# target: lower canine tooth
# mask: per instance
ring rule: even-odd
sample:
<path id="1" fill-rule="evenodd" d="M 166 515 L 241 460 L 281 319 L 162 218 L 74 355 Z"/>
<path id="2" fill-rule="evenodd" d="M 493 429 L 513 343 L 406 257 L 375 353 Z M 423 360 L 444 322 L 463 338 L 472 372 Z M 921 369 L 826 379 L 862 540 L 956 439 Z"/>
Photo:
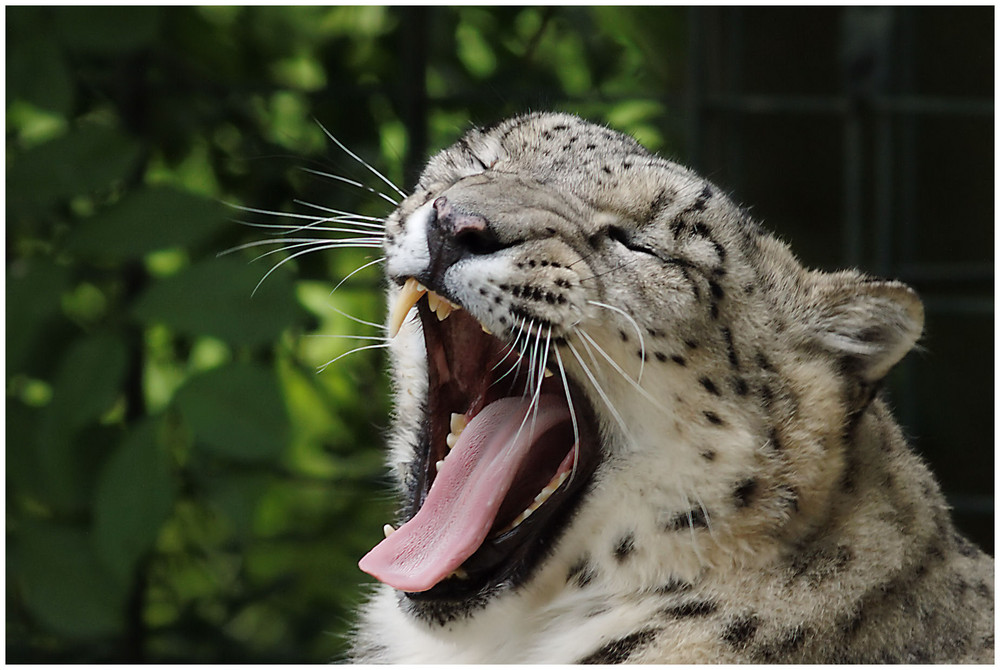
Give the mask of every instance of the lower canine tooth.
<path id="1" fill-rule="evenodd" d="M 386 523 L 383 528 L 385 538 L 389 538 L 392 533 L 396 530 L 393 525 Z"/>
<path id="2" fill-rule="evenodd" d="M 446 437 L 446 443 L 449 449 L 453 449 L 458 440 L 458 435 L 453 433 L 449 433 Z"/>
<path id="3" fill-rule="evenodd" d="M 444 460 L 440 460 L 436 462 L 436 471 L 440 471 L 444 464 Z"/>
<path id="4" fill-rule="evenodd" d="M 453 309 L 450 303 L 444 299 L 440 299 L 440 300 L 435 311 L 439 321 L 442 321 L 448 317 Z"/>
<path id="5" fill-rule="evenodd" d="M 450 417 L 450 427 L 451 433 L 455 434 L 456 436 L 461 434 L 467 424 L 467 419 L 465 414 L 452 413 Z"/>

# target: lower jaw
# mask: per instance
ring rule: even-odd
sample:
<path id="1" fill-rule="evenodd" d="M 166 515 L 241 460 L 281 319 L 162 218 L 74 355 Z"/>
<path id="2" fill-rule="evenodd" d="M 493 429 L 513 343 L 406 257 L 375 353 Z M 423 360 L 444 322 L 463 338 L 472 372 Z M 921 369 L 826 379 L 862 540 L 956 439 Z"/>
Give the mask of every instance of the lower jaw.
<path id="1" fill-rule="evenodd" d="M 573 474 L 546 502 L 511 531 L 491 535 L 461 567 L 462 576 L 449 577 L 427 591 L 404 594 L 412 614 L 430 621 L 448 621 L 475 611 L 503 593 L 524 584 L 531 579 L 555 550 L 559 540 L 571 523 L 576 512 L 588 493 L 593 474 L 600 459 L 598 446 L 583 439 Z M 595 423 L 589 409 L 581 412 L 581 422 L 591 428 Z"/>

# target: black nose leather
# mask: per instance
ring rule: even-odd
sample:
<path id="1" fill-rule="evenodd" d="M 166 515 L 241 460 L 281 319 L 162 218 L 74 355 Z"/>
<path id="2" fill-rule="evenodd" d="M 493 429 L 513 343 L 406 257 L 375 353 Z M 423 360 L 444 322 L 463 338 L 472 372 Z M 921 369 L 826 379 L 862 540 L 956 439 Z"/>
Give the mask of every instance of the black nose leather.
<path id="1" fill-rule="evenodd" d="M 444 195 L 436 199 L 433 204 L 434 213 L 427 231 L 430 260 L 428 271 L 430 284 L 440 287 L 442 278 L 447 269 L 460 260 L 467 257 L 491 254 L 505 247 L 497 237 L 486 218 L 478 214 L 463 211 L 453 206 Z"/>

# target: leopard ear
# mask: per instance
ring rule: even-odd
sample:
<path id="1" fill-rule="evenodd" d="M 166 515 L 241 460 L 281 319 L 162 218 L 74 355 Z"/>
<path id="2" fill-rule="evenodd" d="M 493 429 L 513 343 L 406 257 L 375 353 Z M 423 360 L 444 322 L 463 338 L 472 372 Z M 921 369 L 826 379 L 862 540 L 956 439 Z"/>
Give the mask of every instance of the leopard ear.
<path id="1" fill-rule="evenodd" d="M 821 346 L 851 361 L 851 368 L 866 382 L 878 381 L 913 348 L 922 333 L 924 318 L 923 306 L 917 294 L 901 282 L 876 280 L 854 273 L 840 273 L 832 275 L 822 275 L 816 286 L 810 328 Z"/>

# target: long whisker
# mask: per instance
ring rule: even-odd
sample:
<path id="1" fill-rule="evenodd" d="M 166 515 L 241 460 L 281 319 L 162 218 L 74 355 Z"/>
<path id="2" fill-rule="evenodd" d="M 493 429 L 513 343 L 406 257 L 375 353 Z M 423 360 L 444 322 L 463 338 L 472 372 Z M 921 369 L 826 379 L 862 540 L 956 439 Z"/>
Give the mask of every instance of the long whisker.
<path id="1" fill-rule="evenodd" d="M 331 239 L 319 238 L 275 238 L 253 241 L 236 246 L 219 253 L 225 255 L 251 248 L 273 245 L 284 245 L 279 248 L 256 258 L 261 258 L 267 255 L 287 249 L 297 248 L 310 244 L 335 244 L 343 246 L 369 246 L 373 244 L 381 245 L 381 238 L 371 237 L 358 237 L 354 238 Z"/>
<path id="2" fill-rule="evenodd" d="M 595 378 L 593 374 L 587 366 L 571 341 L 567 340 L 566 342 L 571 352 L 594 387 L 625 434 L 630 436 L 631 434 L 623 419 Z"/>
<path id="3" fill-rule="evenodd" d="M 368 216 L 336 209 L 298 199 L 292 201 L 302 206 L 337 215 L 351 217 L 363 221 L 375 222 L 382 224 L 378 227 L 384 227 L 385 218 L 380 217 Z"/>
<path id="4" fill-rule="evenodd" d="M 291 212 L 282 212 L 249 207 L 233 203 L 223 202 L 228 206 L 245 212 L 280 218 L 301 219 L 307 219 L 316 222 L 323 222 L 329 220 L 325 217 L 318 220 L 314 215 Z M 327 208 L 299 200 L 294 200 L 298 204 L 314 208 L 343 217 L 365 221 L 379 222 L 384 220 L 379 218 L 366 216 L 346 211 Z"/>
<path id="5" fill-rule="evenodd" d="M 280 261 L 266 273 L 264 275 L 255 287 L 251 294 L 254 295 L 261 285 L 273 272 L 286 263 L 296 258 L 307 254 L 330 249 L 355 246 L 360 247 L 379 248 L 381 244 L 370 244 L 366 243 L 352 244 L 336 243 L 330 242 L 325 244 L 319 244 L 290 255 Z"/>
<path id="6" fill-rule="evenodd" d="M 564 364 L 557 345 L 554 350 L 565 394 L 570 413 L 574 437 L 574 457 L 571 472 L 569 477 L 571 481 L 575 477 L 580 453 L 580 436 L 577 418 L 574 405 L 572 400 Z"/>
<path id="7" fill-rule="evenodd" d="M 641 382 L 646 356 L 646 350 L 642 331 L 638 324 L 633 317 L 623 310 L 615 306 L 591 300 L 587 303 L 613 311 L 622 315 L 629 321 L 635 330 L 638 336 L 640 345 L 640 368 L 637 380 L 640 384 Z"/>
<path id="8" fill-rule="evenodd" d="M 385 257 L 380 257 L 357 268 L 348 274 L 343 278 L 340 281 L 329 294 L 331 296 L 348 280 L 353 276 L 358 273 L 371 266 L 385 261 Z"/>
<path id="9" fill-rule="evenodd" d="M 302 167 L 301 170 L 315 175 L 340 181 L 367 191 L 382 198 L 397 207 L 399 202 L 383 193 L 354 180 L 333 174 L 309 168 Z"/>
<path id="10" fill-rule="evenodd" d="M 334 334 L 313 333 L 309 334 L 306 334 L 306 337 L 314 338 L 335 339 L 351 339 L 375 341 L 386 342 L 390 342 L 391 338 L 380 336 L 347 335 L 343 334 Z"/>
<path id="11" fill-rule="evenodd" d="M 577 328 L 576 332 L 598 351 L 613 367 L 620 375 L 657 408 L 663 410 L 665 409 L 656 398 L 643 388 L 634 380 L 596 343 L 591 336 L 581 329 Z"/>
<path id="12" fill-rule="evenodd" d="M 390 342 L 383 342 L 384 343 L 363 346 L 353 349 L 338 356 L 317 368 L 317 372 L 321 373 L 325 371 L 327 367 L 344 357 L 361 351 L 375 349 L 386 348 L 392 345 Z"/>
<path id="13" fill-rule="evenodd" d="M 332 305 L 326 305 L 331 309 L 340 315 L 357 323 L 375 328 L 384 331 L 386 329 L 384 325 L 364 320 L 346 313 Z M 375 263 L 384 261 L 384 258 L 379 258 L 352 272 L 351 274 L 344 278 L 341 283 L 352 275 L 364 268 L 369 266 Z"/>
<path id="14" fill-rule="evenodd" d="M 337 139 L 333 134 L 329 132 L 324 125 L 317 120 L 316 121 L 326 136 L 345 152 L 365 167 L 379 178 L 391 188 L 399 195 L 405 199 L 407 195 L 388 179 L 373 167 L 358 156 Z"/>

